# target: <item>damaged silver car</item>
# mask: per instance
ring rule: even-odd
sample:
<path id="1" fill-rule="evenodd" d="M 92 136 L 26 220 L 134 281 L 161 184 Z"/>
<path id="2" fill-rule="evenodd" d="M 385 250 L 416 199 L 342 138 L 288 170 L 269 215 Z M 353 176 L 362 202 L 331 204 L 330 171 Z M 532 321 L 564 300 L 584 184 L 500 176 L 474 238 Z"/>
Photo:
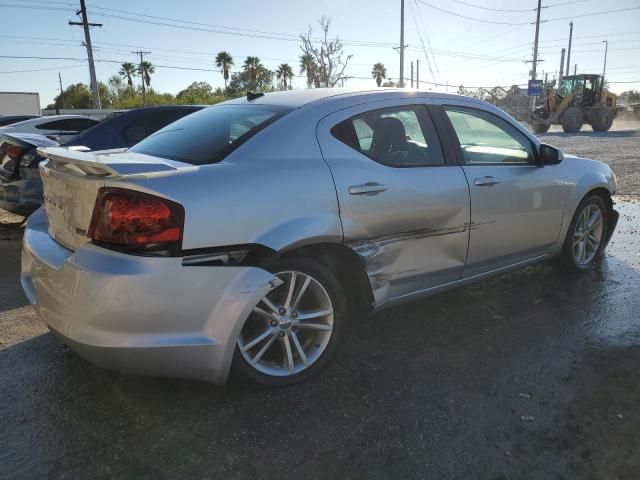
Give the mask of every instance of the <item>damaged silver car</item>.
<path id="1" fill-rule="evenodd" d="M 555 257 L 570 269 L 588 269 L 603 250 L 618 221 L 611 197 L 615 190 L 615 178 L 608 165 L 568 156 L 540 141 L 502 111 L 481 101 L 458 96 L 396 89 L 368 91 L 314 89 L 247 96 L 204 109 L 169 125 L 126 151 L 83 152 L 47 147 L 39 152 L 50 160 L 40 166 L 44 187 L 44 206 L 29 218 L 24 238 L 22 283 L 27 296 L 51 331 L 78 353 L 98 365 L 126 372 L 226 382 L 230 371 L 261 385 L 284 385 L 307 379 L 325 367 L 335 352 L 346 324 L 372 311 Z"/>

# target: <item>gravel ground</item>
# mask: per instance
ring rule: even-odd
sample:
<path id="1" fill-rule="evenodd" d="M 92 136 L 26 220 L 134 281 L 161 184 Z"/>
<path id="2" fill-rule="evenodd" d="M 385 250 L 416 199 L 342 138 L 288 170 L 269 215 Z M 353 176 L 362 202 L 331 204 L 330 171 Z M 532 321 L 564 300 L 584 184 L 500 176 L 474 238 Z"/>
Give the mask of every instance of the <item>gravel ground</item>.
<path id="1" fill-rule="evenodd" d="M 589 126 L 583 127 L 582 131 L 576 134 L 565 134 L 559 126 L 553 126 L 551 130 L 545 134 L 537 134 L 541 141 L 558 147 L 565 153 L 603 161 L 609 164 L 616 174 L 618 185 L 618 194 L 631 195 L 631 194 L 640 195 L 640 121 L 621 121 L 615 120 L 611 130 L 607 132 L 593 132 Z"/>
<path id="2" fill-rule="evenodd" d="M 189 382 L 128 376 L 101 370 L 81 359 L 51 336 L 28 305 L 19 285 L 20 217 L 0 216 L 0 478 L 299 478 L 322 479 L 347 478 L 522 479 L 568 479 L 637 480 L 640 467 L 640 204 L 637 196 L 616 198 L 622 219 L 601 263 L 582 275 L 566 275 L 544 264 L 373 315 L 352 324 L 336 362 L 322 375 L 302 385 L 276 390 L 255 390 L 233 383 L 223 387 Z M 567 152 L 597 156 L 577 150 L 587 145 L 618 169 L 632 162 L 618 159 L 618 146 L 599 146 L 589 134 L 561 139 Z M 544 136 L 550 141 L 561 138 L 552 133 Z"/>

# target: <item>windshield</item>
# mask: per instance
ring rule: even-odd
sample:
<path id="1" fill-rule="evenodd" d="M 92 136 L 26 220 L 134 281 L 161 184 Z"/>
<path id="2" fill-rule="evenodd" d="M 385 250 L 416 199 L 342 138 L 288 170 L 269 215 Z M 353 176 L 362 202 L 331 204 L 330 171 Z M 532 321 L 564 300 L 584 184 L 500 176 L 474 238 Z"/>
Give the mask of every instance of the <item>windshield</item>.
<path id="1" fill-rule="evenodd" d="M 232 151 L 256 133 L 291 110 L 287 108 L 265 105 L 243 105 L 221 105 L 209 107 L 181 119 L 171 124 L 133 146 L 130 151 L 197 165 L 219 162 Z"/>

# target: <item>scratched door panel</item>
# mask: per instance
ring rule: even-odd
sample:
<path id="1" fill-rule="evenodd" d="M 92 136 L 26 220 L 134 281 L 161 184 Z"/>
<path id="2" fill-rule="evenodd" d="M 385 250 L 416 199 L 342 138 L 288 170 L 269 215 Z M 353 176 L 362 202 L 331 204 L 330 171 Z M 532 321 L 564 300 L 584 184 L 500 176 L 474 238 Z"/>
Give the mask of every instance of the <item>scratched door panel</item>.
<path id="1" fill-rule="evenodd" d="M 342 122 L 373 110 L 400 105 L 399 101 L 389 102 L 384 101 L 350 108 L 324 118 L 318 125 L 317 134 L 323 155 L 334 176 L 344 234 L 345 244 L 354 250 L 364 261 L 373 291 L 376 305 L 460 279 L 467 255 L 470 215 L 468 186 L 462 168 L 456 165 L 397 167 L 381 164 L 332 135 L 331 129 Z M 436 148 L 432 132 L 426 132 L 425 138 L 430 147 Z M 416 104 L 414 99 L 406 104 Z M 420 133 L 411 133 L 412 138 Z"/>

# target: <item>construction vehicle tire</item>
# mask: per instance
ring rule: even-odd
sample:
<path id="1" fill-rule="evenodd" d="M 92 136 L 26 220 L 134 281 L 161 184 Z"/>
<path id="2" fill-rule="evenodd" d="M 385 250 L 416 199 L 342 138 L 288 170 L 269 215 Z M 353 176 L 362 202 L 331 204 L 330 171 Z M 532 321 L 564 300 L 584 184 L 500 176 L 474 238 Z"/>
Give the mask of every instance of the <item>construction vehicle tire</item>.
<path id="1" fill-rule="evenodd" d="M 610 109 L 604 108 L 600 108 L 595 112 L 593 120 L 592 127 L 593 131 L 602 132 L 607 131 L 611 128 L 613 121 L 614 116 Z"/>
<path id="2" fill-rule="evenodd" d="M 584 120 L 584 114 L 581 108 L 573 106 L 566 109 L 562 116 L 562 126 L 565 133 L 575 133 L 579 132 L 583 124 Z"/>

